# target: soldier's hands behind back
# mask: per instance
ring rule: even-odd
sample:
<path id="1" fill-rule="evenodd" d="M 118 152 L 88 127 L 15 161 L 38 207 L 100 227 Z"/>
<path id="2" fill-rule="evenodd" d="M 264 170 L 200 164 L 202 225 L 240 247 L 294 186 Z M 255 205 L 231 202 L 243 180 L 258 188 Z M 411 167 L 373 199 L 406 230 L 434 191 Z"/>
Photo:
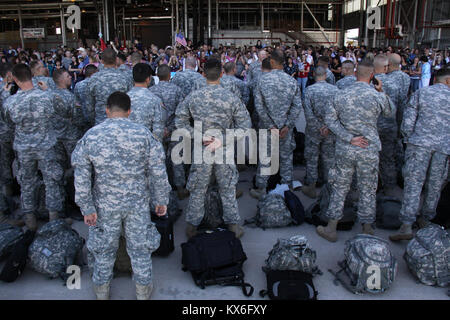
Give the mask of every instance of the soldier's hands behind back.
<path id="1" fill-rule="evenodd" d="M 155 207 L 155 211 L 157 216 L 164 216 L 166 214 L 167 210 L 167 206 L 159 205 Z"/>
<path id="2" fill-rule="evenodd" d="M 351 143 L 352 145 L 357 146 L 363 148 L 367 148 L 369 144 L 368 143 L 367 139 L 363 136 L 360 136 L 352 138 Z"/>
<path id="3" fill-rule="evenodd" d="M 95 213 L 92 214 L 84 216 L 84 221 L 86 225 L 91 226 L 95 226 L 96 224 L 97 218 L 97 214 Z"/>

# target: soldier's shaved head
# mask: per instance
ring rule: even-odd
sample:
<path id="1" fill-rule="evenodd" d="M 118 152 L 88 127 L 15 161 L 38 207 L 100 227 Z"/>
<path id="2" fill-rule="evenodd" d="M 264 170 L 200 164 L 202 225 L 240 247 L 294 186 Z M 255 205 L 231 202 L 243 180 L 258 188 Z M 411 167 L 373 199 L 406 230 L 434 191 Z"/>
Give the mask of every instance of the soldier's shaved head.
<path id="1" fill-rule="evenodd" d="M 190 56 L 186 58 L 185 63 L 185 67 L 188 69 L 195 69 L 195 68 L 197 65 L 197 61 L 196 57 L 192 56 Z"/>
<path id="2" fill-rule="evenodd" d="M 344 76 L 353 75 L 354 75 L 354 71 L 355 65 L 353 61 L 349 60 L 345 60 L 342 64 L 342 73 Z"/>
<path id="3" fill-rule="evenodd" d="M 226 74 L 233 74 L 235 69 L 235 65 L 236 66 L 234 62 L 228 62 L 224 64 L 224 67 L 223 67 Z"/>
<path id="4" fill-rule="evenodd" d="M 447 68 L 443 68 L 437 71 L 435 76 L 436 78 L 436 82 L 446 84 L 450 87 L 450 67 L 445 67 Z"/>
<path id="5" fill-rule="evenodd" d="M 108 48 L 101 54 L 101 58 L 104 64 L 108 66 L 115 65 L 116 63 L 117 54 L 116 53 L 112 48 Z"/>
<path id="6" fill-rule="evenodd" d="M 326 68 L 322 66 L 318 66 L 314 71 L 314 77 L 316 81 L 320 81 L 325 80 L 327 75 Z"/>
<path id="7" fill-rule="evenodd" d="M 142 58 L 142 56 L 139 52 L 135 52 L 132 54 L 131 55 L 130 60 L 131 58 L 131 63 L 134 65 L 141 62 Z"/>
<path id="8" fill-rule="evenodd" d="M 265 58 L 262 62 L 261 68 L 263 72 L 270 72 L 271 70 L 270 58 Z"/>
<path id="9" fill-rule="evenodd" d="M 157 71 L 157 75 L 161 82 L 162 81 L 166 81 L 170 80 L 170 76 L 171 72 L 169 66 L 166 64 L 164 64 L 159 66 Z"/>
<path id="10" fill-rule="evenodd" d="M 373 66 L 374 64 L 375 73 L 386 73 L 389 62 L 387 55 L 383 54 L 379 54 L 374 57 Z"/>
<path id="11" fill-rule="evenodd" d="M 374 69 L 374 64 L 369 60 L 363 60 L 357 67 L 357 80 L 360 81 L 365 81 L 370 80 L 372 73 L 373 75 Z"/>
<path id="12" fill-rule="evenodd" d="M 204 66 L 206 78 L 209 81 L 216 81 L 220 78 L 222 70 L 222 66 L 220 60 L 213 57 L 207 60 Z"/>
<path id="13" fill-rule="evenodd" d="M 399 70 L 399 66 L 401 63 L 401 58 L 399 54 L 394 53 L 388 56 L 389 63 L 389 72 L 392 71 Z"/>
<path id="14" fill-rule="evenodd" d="M 285 60 L 285 56 L 282 50 L 278 49 L 277 49 L 272 52 L 270 59 L 272 67 L 275 65 L 282 66 Z"/>

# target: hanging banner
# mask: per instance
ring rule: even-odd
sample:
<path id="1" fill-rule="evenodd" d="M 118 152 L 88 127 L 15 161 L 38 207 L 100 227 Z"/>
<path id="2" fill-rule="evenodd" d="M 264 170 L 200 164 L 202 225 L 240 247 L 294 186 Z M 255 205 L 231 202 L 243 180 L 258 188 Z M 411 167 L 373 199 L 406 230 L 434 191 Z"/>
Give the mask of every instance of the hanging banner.
<path id="1" fill-rule="evenodd" d="M 40 39 L 41 38 L 45 38 L 45 29 L 43 28 L 23 28 L 22 30 L 23 34 L 23 38 L 36 38 Z"/>

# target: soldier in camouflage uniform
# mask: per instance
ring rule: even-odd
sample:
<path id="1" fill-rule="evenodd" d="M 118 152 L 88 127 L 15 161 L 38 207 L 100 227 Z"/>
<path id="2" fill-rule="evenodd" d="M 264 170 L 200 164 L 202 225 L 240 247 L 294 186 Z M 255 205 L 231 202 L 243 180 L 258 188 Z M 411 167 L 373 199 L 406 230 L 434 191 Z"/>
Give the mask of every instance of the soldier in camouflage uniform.
<path id="1" fill-rule="evenodd" d="M 39 88 L 39 87 L 38 83 L 41 82 L 45 84 L 51 89 L 55 89 L 56 85 L 51 77 L 48 76 L 49 72 L 47 68 L 43 65 L 42 61 L 37 60 L 30 62 L 30 68 L 33 76 L 32 81 L 33 85 L 35 88 Z"/>
<path id="2" fill-rule="evenodd" d="M 413 239 L 412 226 L 419 212 L 420 199 L 423 186 L 425 186 L 424 200 L 418 221 L 419 227 L 424 227 L 435 217 L 437 204 L 448 173 L 450 149 L 450 112 L 449 108 L 450 94 L 450 68 L 439 70 L 436 74 L 436 84 L 417 90 L 411 97 L 403 116 L 401 131 L 407 146 L 405 154 L 405 164 L 403 168 L 404 182 L 404 195 L 399 218 L 403 223 L 398 233 L 389 237 L 393 241 Z"/>
<path id="3" fill-rule="evenodd" d="M 128 92 L 131 88 L 130 83 L 124 75 L 122 71 L 116 69 L 116 54 L 113 49 L 106 49 L 102 54 L 102 60 L 104 64 L 104 68 L 90 77 L 88 87 L 87 112 L 90 115 L 94 115 L 96 119 L 92 118 L 89 120 L 91 124 L 98 124 L 106 119 L 105 106 L 106 108 L 106 101 L 110 94 L 115 91 Z"/>
<path id="4" fill-rule="evenodd" d="M 242 102 L 241 94 L 240 90 L 235 83 L 227 80 L 223 81 L 222 82 L 222 77 L 220 80 L 220 84 L 223 88 L 228 90 L 238 97 Z M 202 78 L 195 81 L 192 89 L 194 91 L 207 86 L 207 83 L 206 78 L 202 77 Z"/>
<path id="5" fill-rule="evenodd" d="M 330 203 L 326 215 L 329 219 L 327 227 L 317 226 L 317 234 L 331 242 L 337 241 L 337 234 L 336 229 L 338 221 L 343 217 L 343 210 L 345 198 L 350 188 L 354 172 L 356 171 L 359 194 L 358 211 L 358 217 L 363 226 L 363 233 L 374 234 L 371 225 L 375 220 L 376 208 L 376 193 L 378 178 L 379 154 L 381 144 L 376 127 L 377 120 L 381 112 L 388 117 L 392 111 L 391 103 L 387 95 L 382 92 L 381 82 L 375 89 L 369 85 L 374 73 L 373 64 L 369 61 L 363 61 L 358 65 L 357 74 L 357 81 L 351 86 L 342 90 L 336 96 L 326 112 L 325 122 L 327 126 L 336 136 L 335 159 L 335 164 L 329 171 L 328 176 L 331 192 Z"/>
<path id="6" fill-rule="evenodd" d="M 107 100 L 107 119 L 87 132 L 77 145 L 72 157 L 72 164 L 75 169 L 76 202 L 79 206 L 89 229 L 87 248 L 94 257 L 93 274 L 92 278 L 97 299 L 109 299 L 110 282 L 113 276 L 113 268 L 119 243 L 119 238 L 123 228 L 126 239 L 128 256 L 130 256 L 133 270 L 133 277 L 136 283 L 136 294 L 138 299 L 149 299 L 152 289 L 152 268 L 151 253 L 159 247 L 160 236 L 150 218 L 150 199 L 149 184 L 155 185 L 152 195 L 156 204 L 156 213 L 161 216 L 166 214 L 170 188 L 166 174 L 164 149 L 161 144 L 147 128 L 128 119 L 130 112 L 130 98 L 122 92 L 114 92 Z"/>
<path id="7" fill-rule="evenodd" d="M 8 82 L 12 82 L 12 65 L 3 65 L 0 74 L 4 81 L 0 85 L 0 171 L 0 180 L 5 189 L 0 189 L 0 193 L 6 192 L 4 196 L 11 197 L 13 193 L 13 187 L 12 189 L 13 180 L 12 165 L 15 157 L 13 149 L 13 142 L 14 132 L 8 125 L 5 118 L 5 110 L 3 105 L 6 100 L 11 94 L 11 85 L 8 85 Z"/>
<path id="8" fill-rule="evenodd" d="M 356 80 L 354 68 L 355 68 L 355 64 L 350 60 L 345 60 L 342 64 L 342 74 L 344 77 L 336 82 L 336 87 L 337 85 L 338 89 L 343 89 L 353 84 Z"/>
<path id="9" fill-rule="evenodd" d="M 31 71 L 25 64 L 19 64 L 13 67 L 13 79 L 22 90 L 7 99 L 5 103 L 6 117 L 15 130 L 14 149 L 17 153 L 17 157 L 19 169 L 18 174 L 18 180 L 21 186 L 21 202 L 22 210 L 25 215 L 25 223 L 30 230 L 36 230 L 37 226 L 35 213 L 37 209 L 36 188 L 39 180 L 38 173 L 38 167 L 42 174 L 46 192 L 46 205 L 51 215 L 56 215 L 62 211 L 64 202 L 63 189 L 63 169 L 56 159 L 55 147 L 57 139 L 51 120 L 54 114 L 54 98 L 50 93 L 34 88 L 31 79 Z"/>
<path id="10" fill-rule="evenodd" d="M 247 80 L 248 86 L 250 90 L 255 90 L 255 88 L 262 73 L 262 61 L 268 57 L 268 54 L 266 50 L 260 50 L 258 53 L 258 60 L 251 63 L 248 68 L 247 73 Z"/>
<path id="11" fill-rule="evenodd" d="M 150 82 L 150 66 L 144 63 L 140 63 L 133 67 L 133 75 L 135 86 L 127 93 L 131 100 L 131 113 L 129 118 L 130 120 L 145 126 L 153 133 L 158 140 L 162 143 L 164 135 L 164 124 L 161 116 L 162 108 L 162 100 L 153 94 L 147 89 Z"/>
<path id="12" fill-rule="evenodd" d="M 133 87 L 134 85 L 134 80 L 133 75 L 132 68 L 129 68 L 126 63 L 127 59 L 125 55 L 123 53 L 119 52 L 117 55 L 117 61 L 116 66 L 117 64 L 117 69 L 123 72 L 126 79 L 129 87 Z"/>
<path id="13" fill-rule="evenodd" d="M 203 78 L 201 74 L 195 71 L 196 65 L 197 67 L 197 62 L 196 58 L 191 56 L 186 58 L 185 63 L 185 70 L 183 71 L 176 72 L 171 81 L 171 82 L 179 87 L 182 91 L 183 95 L 183 99 L 189 95 L 193 90 L 193 86 L 196 81 Z"/>
<path id="14" fill-rule="evenodd" d="M 77 82 L 74 89 L 75 101 L 76 106 L 80 106 L 83 112 L 84 120 L 85 126 L 84 124 L 83 130 L 84 132 L 88 130 L 93 124 L 89 123 L 89 119 L 94 119 L 96 115 L 92 114 L 88 115 L 88 99 L 90 99 L 90 96 L 88 92 L 88 88 L 89 80 L 92 75 L 98 71 L 97 67 L 93 64 L 86 66 L 85 71 L 85 79 L 79 82 Z"/>
<path id="15" fill-rule="evenodd" d="M 326 70 L 327 75 L 326 78 L 326 82 L 332 85 L 335 85 L 335 79 L 334 75 L 329 69 L 330 60 L 328 56 L 322 56 L 318 58 L 317 66 L 321 66 L 325 68 Z"/>
<path id="16" fill-rule="evenodd" d="M 183 99 L 183 95 L 180 88 L 174 84 L 170 82 L 170 69 L 166 64 L 158 66 L 158 73 L 159 83 L 148 90 L 162 100 L 163 104 L 163 108 L 162 117 L 165 124 L 165 131 L 164 144 L 166 152 L 166 166 L 172 170 L 173 176 L 173 182 L 177 190 L 177 194 L 180 199 L 186 198 L 189 194 L 185 188 L 186 182 L 185 172 L 183 164 L 174 164 L 171 160 L 171 154 L 173 147 L 179 142 L 175 141 L 171 141 L 171 135 L 175 129 L 175 116 L 176 108 Z"/>
<path id="17" fill-rule="evenodd" d="M 236 64 L 233 62 L 228 62 L 224 64 L 224 70 L 225 74 L 222 76 L 221 80 L 221 84 L 222 84 L 226 87 L 227 87 L 229 82 L 234 83 L 239 90 L 241 99 L 246 106 L 250 98 L 249 93 L 249 89 L 246 82 L 245 82 L 241 80 L 235 76 L 236 72 Z"/>
<path id="18" fill-rule="evenodd" d="M 391 99 L 394 108 L 395 108 L 388 118 L 380 114 L 377 125 L 378 131 L 382 147 L 380 153 L 380 172 L 381 184 L 385 195 L 392 196 L 394 195 L 393 191 L 396 185 L 397 177 L 397 173 L 395 157 L 396 149 L 398 145 L 398 138 L 396 119 L 396 109 L 401 99 L 400 95 L 401 89 L 395 79 L 387 76 L 386 74 L 389 64 L 389 59 L 385 54 L 381 54 L 374 57 L 375 78 L 381 80 L 383 84 L 383 90 Z"/>
<path id="19" fill-rule="evenodd" d="M 221 62 L 215 58 L 210 58 L 205 64 L 207 86 L 193 92 L 177 107 L 175 122 L 177 129 L 187 129 L 192 136 L 194 136 L 194 129 L 191 125 L 191 121 L 202 123 L 203 129 L 202 134 L 208 130 L 214 129 L 221 131 L 221 137 L 202 136 L 203 142 L 202 155 L 205 148 L 212 151 L 223 146 L 227 149 L 225 137 L 225 129 L 247 129 L 251 127 L 251 123 L 249 115 L 241 100 L 220 85 L 221 69 Z M 208 164 L 203 160 L 201 164 L 192 163 L 187 188 L 190 192 L 189 203 L 186 212 L 186 219 L 188 223 L 186 231 L 188 237 L 195 235 L 197 231 L 197 227 L 201 222 L 205 213 L 205 197 L 210 181 L 211 174 L 215 175 L 219 188 L 219 192 L 223 206 L 223 220 L 230 230 L 238 237 L 242 236 L 243 231 L 238 224 L 240 219 L 236 197 L 236 186 L 239 176 L 233 159 L 227 159 L 234 162 L 229 164 L 223 160 L 223 164 L 216 163 Z M 234 141 L 231 147 L 234 148 Z M 226 155 L 226 150 L 222 153 Z"/>
<path id="20" fill-rule="evenodd" d="M 323 176 L 326 183 L 329 168 L 333 165 L 334 159 L 334 147 L 335 139 L 333 133 L 330 132 L 324 122 L 324 118 L 326 110 L 325 108 L 333 99 L 338 92 L 338 88 L 326 82 L 326 68 L 319 66 L 314 70 L 315 78 L 315 84 L 306 88 L 304 103 L 304 109 L 306 120 L 305 143 L 306 175 L 305 184 L 302 188 L 302 192 L 310 198 L 316 198 L 316 184 L 318 180 L 319 154 L 323 164 Z"/>
<path id="21" fill-rule="evenodd" d="M 295 80 L 283 71 L 284 54 L 281 50 L 277 50 L 272 53 L 270 60 L 272 71 L 265 74 L 260 78 L 254 93 L 255 99 L 255 108 L 258 114 L 259 120 L 259 128 L 269 130 L 274 128 L 279 130 L 279 158 L 281 181 L 282 184 L 291 184 L 293 179 L 293 151 L 295 148 L 295 141 L 293 138 L 293 129 L 297 118 L 300 114 L 302 110 L 302 106 L 300 88 Z M 257 189 L 251 189 L 250 193 L 253 197 L 258 199 L 264 194 L 269 176 L 261 174 L 261 168 L 270 166 L 259 163 L 256 178 L 256 185 Z M 270 143 L 268 140 L 267 151 L 269 156 L 271 148 Z M 268 137 L 272 136 L 269 132 Z"/>

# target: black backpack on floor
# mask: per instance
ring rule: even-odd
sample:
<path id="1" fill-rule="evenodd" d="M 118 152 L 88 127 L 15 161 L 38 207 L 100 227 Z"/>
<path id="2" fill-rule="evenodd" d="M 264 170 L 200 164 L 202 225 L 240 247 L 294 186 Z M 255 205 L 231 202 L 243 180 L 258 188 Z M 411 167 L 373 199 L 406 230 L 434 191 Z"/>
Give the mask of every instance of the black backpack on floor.
<path id="1" fill-rule="evenodd" d="M 181 244 L 182 252 L 182 259 L 183 271 L 190 271 L 196 285 L 203 289 L 208 285 L 236 286 L 241 287 L 244 295 L 248 297 L 252 295 L 254 290 L 250 284 L 244 282 L 244 274 L 242 270 L 243 264 L 247 258 L 240 240 L 236 238 L 234 233 L 230 231 L 222 229 L 215 229 L 217 230 L 200 233 L 188 240 L 188 242 Z"/>
<path id="2" fill-rule="evenodd" d="M 14 282 L 23 272 L 25 268 L 27 260 L 28 254 L 28 249 L 33 241 L 36 232 L 27 231 L 15 245 L 11 248 L 11 252 L 7 258 L 4 266 L 0 274 L 0 280 L 7 282 Z"/>
<path id="3" fill-rule="evenodd" d="M 268 290 L 261 290 L 259 294 L 262 298 L 268 295 L 271 300 L 317 300 L 318 293 L 315 289 L 312 279 L 312 274 L 300 271 L 286 270 L 266 270 L 267 286 Z"/>
<path id="4" fill-rule="evenodd" d="M 284 192 L 284 194 L 286 205 L 290 212 L 295 225 L 301 225 L 305 220 L 305 210 L 300 200 L 292 191 L 288 190 Z"/>
<path id="5" fill-rule="evenodd" d="M 154 223 L 157 229 L 161 236 L 160 241 L 160 245 L 158 249 L 152 253 L 152 255 L 159 256 L 167 256 L 175 250 L 174 243 L 173 225 L 173 221 L 167 214 L 162 217 L 157 216 L 156 214 L 152 214 L 151 217 L 152 222 Z"/>

